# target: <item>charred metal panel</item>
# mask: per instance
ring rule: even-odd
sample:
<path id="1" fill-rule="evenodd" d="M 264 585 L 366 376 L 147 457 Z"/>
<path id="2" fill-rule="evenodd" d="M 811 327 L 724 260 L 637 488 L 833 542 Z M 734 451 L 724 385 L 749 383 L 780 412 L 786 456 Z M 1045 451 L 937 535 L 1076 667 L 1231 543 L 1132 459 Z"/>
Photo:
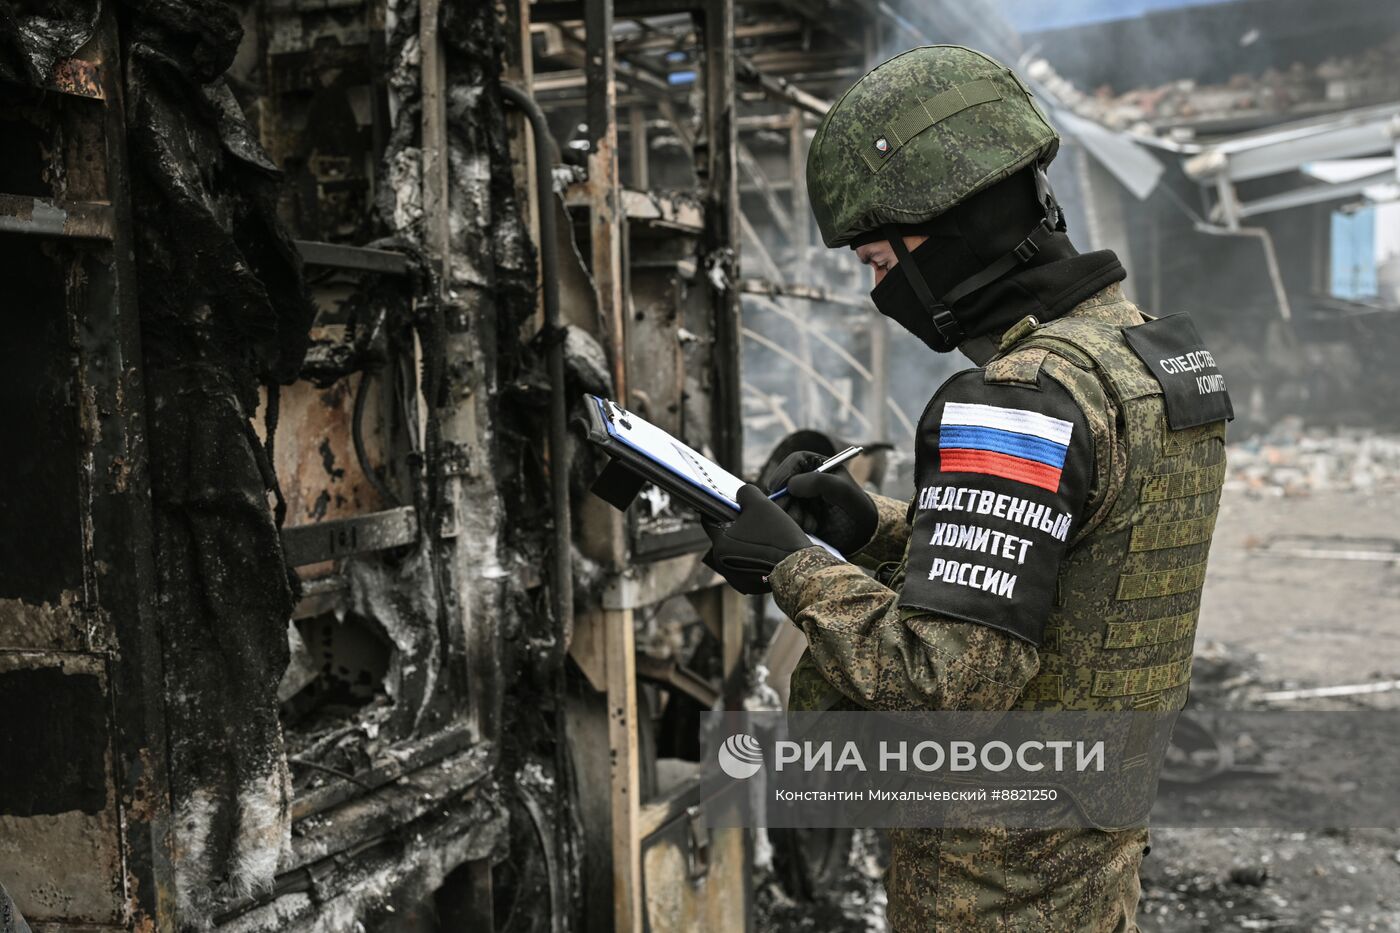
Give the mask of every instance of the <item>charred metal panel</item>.
<path id="1" fill-rule="evenodd" d="M 0 280 L 7 282 L 7 299 L 0 303 L 0 324 L 7 338 L 0 342 L 0 405 L 6 413 L 7 433 L 14 441 L 0 460 L 0 526 L 14 531 L 0 539 L 0 630 L 0 644 L 16 644 L 21 634 L 6 630 L 7 602 L 13 599 L 36 605 L 61 602 L 83 591 L 82 497 L 79 393 L 74 326 L 63 298 L 71 257 L 58 243 L 21 236 L 0 235 Z"/>
<path id="2" fill-rule="evenodd" d="M 347 4 L 331 9 L 319 4 L 270 4 L 265 23 L 267 38 L 267 98 L 269 118 L 263 132 L 273 159 L 289 176 L 283 200 L 284 214 L 302 237 L 329 241 L 363 241 L 371 236 L 374 168 L 386 133 L 382 79 L 377 52 L 384 41 L 372 14 L 375 3 Z"/>
<path id="3" fill-rule="evenodd" d="M 645 417 L 703 450 L 708 439 L 708 418 L 689 425 L 683 406 L 687 380 L 707 368 L 709 352 L 695 353 L 692 344 L 700 343 L 709 329 L 702 320 L 690 319 L 707 315 L 686 314 L 688 292 L 697 286 L 694 276 L 702 261 L 700 246 L 702 215 L 698 205 L 677 197 L 664 214 L 660 203 L 674 200 L 656 195 L 649 198 L 628 190 L 622 201 L 628 208 L 628 261 L 627 282 L 631 305 L 625 332 L 629 379 L 629 404 Z M 633 202 L 645 199 L 653 211 Z M 698 373 L 690 373 L 690 364 L 694 364 Z"/>

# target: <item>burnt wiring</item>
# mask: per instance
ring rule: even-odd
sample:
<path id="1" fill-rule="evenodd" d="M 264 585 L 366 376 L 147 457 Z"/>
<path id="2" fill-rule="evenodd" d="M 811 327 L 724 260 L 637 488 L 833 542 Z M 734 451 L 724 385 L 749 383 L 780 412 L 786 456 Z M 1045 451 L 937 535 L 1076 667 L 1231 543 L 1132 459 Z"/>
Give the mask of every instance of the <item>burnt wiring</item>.
<path id="1" fill-rule="evenodd" d="M 364 476 L 375 490 L 384 506 L 391 508 L 400 505 L 399 498 L 385 482 L 369 459 L 364 439 L 363 421 L 369 386 L 378 368 L 366 366 L 362 371 L 355 395 L 351 424 L 351 430 L 353 446 L 358 463 Z"/>
<path id="2" fill-rule="evenodd" d="M 364 361 L 355 397 L 351 423 L 352 440 L 357 460 L 363 474 L 375 490 L 385 507 L 399 506 L 399 497 L 386 483 L 376 467 L 370 462 L 365 445 L 363 423 L 369 386 L 381 367 L 383 354 L 373 350 L 382 340 L 387 314 L 387 306 L 381 305 L 367 334 L 361 339 L 359 333 L 354 334 L 356 345 L 365 347 L 362 356 Z"/>
<path id="3" fill-rule="evenodd" d="M 401 504 L 400 498 L 370 459 L 365 439 L 364 421 L 370 386 L 390 355 L 386 348 L 390 307 L 399 303 L 383 299 L 379 292 L 385 285 L 377 277 L 366 291 L 357 292 L 351 302 L 344 340 L 323 343 L 313 348 L 302 368 L 302 377 L 323 388 L 358 373 L 360 377 L 355 392 L 350 428 L 354 452 L 361 471 L 385 508 L 392 508 Z M 376 308 L 372 314 L 366 314 L 366 305 Z M 269 431 L 269 458 L 271 454 L 271 435 Z M 272 391 L 269 387 L 269 402 L 272 403 Z"/>

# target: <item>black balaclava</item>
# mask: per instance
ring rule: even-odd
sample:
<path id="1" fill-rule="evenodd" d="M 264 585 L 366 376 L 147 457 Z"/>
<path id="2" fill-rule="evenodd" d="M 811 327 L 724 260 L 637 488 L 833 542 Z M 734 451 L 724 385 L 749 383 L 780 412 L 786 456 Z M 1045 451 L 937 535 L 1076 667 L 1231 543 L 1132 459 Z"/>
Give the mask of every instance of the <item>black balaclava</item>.
<path id="1" fill-rule="evenodd" d="M 1079 254 L 1063 231 L 1063 223 L 1043 175 L 1037 183 L 1038 167 L 1030 167 L 977 194 L 930 221 L 917 225 L 883 228 L 857 240 L 854 245 L 887 238 L 900 260 L 870 294 L 878 310 L 910 331 L 937 352 L 946 352 L 982 336 L 995 337 L 1026 316 L 1033 315 L 1043 323 L 1060 316 L 1089 296 L 1127 275 L 1114 254 L 1108 250 Z M 902 236 L 919 234 L 929 238 L 911 252 L 903 246 Z M 918 276 L 908 275 L 910 267 L 917 268 Z"/>

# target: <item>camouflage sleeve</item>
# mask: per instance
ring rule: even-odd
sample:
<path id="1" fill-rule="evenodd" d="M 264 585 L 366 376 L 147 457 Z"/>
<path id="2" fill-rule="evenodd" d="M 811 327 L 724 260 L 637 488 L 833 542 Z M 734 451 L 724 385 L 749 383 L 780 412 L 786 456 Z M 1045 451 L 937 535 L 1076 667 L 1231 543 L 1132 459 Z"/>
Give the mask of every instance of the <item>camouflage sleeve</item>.
<path id="1" fill-rule="evenodd" d="M 908 520 L 908 503 L 872 493 L 870 497 L 877 509 L 878 521 L 876 530 L 870 541 L 852 558 L 863 566 L 874 568 L 883 563 L 901 559 L 908 542 L 910 527 Z"/>
<path id="2" fill-rule="evenodd" d="M 988 383 L 980 370 L 969 370 L 948 380 L 926 408 L 918 426 L 915 451 L 916 509 L 910 529 L 904 574 L 897 592 L 821 551 L 804 549 L 783 560 L 768 578 L 778 605 L 807 635 L 811 660 L 833 687 L 855 702 L 876 709 L 1004 709 L 1010 706 L 1039 667 L 1038 647 L 1055 602 L 1058 568 L 1083 511 L 1095 473 L 1094 449 L 1085 415 L 1064 387 L 1050 378 L 1027 384 Z"/>
<path id="3" fill-rule="evenodd" d="M 958 709 L 999 710 L 1009 708 L 1038 668 L 1038 651 L 1031 644 L 994 628 L 896 605 L 897 593 L 816 547 L 793 553 L 776 567 L 768 579 L 779 607 L 806 633 L 810 656 L 824 677 L 841 693 L 869 709 Z"/>

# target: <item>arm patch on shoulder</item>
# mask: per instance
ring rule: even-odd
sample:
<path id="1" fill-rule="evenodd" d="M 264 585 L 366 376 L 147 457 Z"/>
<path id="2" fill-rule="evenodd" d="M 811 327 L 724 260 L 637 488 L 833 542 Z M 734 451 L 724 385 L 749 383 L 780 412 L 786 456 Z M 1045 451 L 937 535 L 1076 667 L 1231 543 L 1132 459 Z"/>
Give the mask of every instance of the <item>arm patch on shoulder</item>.
<path id="1" fill-rule="evenodd" d="M 1043 377 L 1037 385 L 986 383 L 977 369 L 957 375 L 943 386 L 925 411 L 918 426 L 915 471 L 917 485 L 906 575 L 899 602 L 902 607 L 922 609 L 998 628 L 1037 645 L 1054 604 L 1058 568 L 1086 501 L 1093 474 L 1093 442 L 1085 417 L 1067 391 L 1055 380 Z"/>
<path id="2" fill-rule="evenodd" d="M 1186 313 L 1177 313 L 1156 320 L 1122 329 L 1126 340 L 1162 387 L 1168 424 L 1173 431 L 1218 421 L 1234 419 L 1233 407 L 1224 379 L 1212 354 L 1206 350 L 1193 322 Z"/>

